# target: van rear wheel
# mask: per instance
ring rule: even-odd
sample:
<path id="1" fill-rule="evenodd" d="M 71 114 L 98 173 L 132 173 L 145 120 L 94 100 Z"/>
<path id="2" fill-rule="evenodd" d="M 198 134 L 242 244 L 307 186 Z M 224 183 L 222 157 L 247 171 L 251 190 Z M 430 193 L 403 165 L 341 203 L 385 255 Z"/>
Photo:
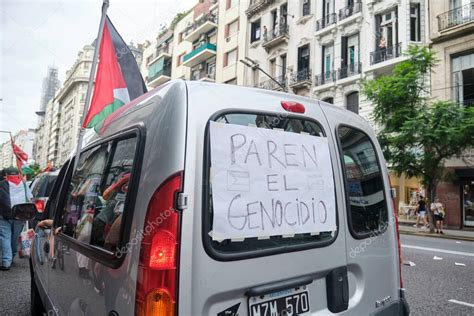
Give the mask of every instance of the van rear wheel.
<path id="1" fill-rule="evenodd" d="M 31 279 L 30 304 L 31 316 L 43 316 L 44 311 L 45 312 L 43 304 L 40 297 L 39 292 L 36 285 L 33 276 Z"/>

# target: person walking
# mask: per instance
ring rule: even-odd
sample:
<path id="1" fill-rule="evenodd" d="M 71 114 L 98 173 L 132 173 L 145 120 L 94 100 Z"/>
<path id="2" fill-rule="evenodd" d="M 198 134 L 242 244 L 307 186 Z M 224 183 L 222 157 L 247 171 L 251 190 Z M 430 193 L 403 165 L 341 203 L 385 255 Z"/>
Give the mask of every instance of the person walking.
<path id="1" fill-rule="evenodd" d="M 419 228 L 420 220 L 424 223 L 422 224 L 427 227 L 428 225 L 426 218 L 426 203 L 423 196 L 420 195 L 417 208 L 417 214 L 416 224 L 413 226 Z"/>
<path id="2" fill-rule="evenodd" d="M 436 233 L 443 234 L 444 215 L 445 215 L 444 209 L 442 204 L 441 203 L 438 198 L 436 198 L 434 203 L 431 203 L 430 209 L 433 211 L 435 221 Z"/>
<path id="3" fill-rule="evenodd" d="M 11 208 L 15 205 L 31 201 L 32 195 L 31 191 L 21 177 L 16 169 L 11 168 L 4 170 L 4 180 L 0 181 L 0 249 L 2 254 L 0 270 L 6 271 L 10 269 L 13 260 L 18 250 L 18 239 L 23 228 L 24 222 L 11 219 Z"/>

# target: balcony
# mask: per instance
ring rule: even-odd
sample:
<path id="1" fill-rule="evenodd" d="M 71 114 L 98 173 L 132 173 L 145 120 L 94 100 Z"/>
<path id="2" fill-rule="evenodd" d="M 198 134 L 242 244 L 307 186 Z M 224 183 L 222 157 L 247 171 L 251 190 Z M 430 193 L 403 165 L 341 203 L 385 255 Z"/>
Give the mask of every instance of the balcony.
<path id="1" fill-rule="evenodd" d="M 338 15 L 339 21 L 340 21 L 356 14 L 357 13 L 361 12 L 362 8 L 362 4 L 361 2 L 357 2 L 352 5 L 339 10 L 339 14 Z"/>
<path id="2" fill-rule="evenodd" d="M 171 78 L 171 66 L 164 68 L 153 75 L 147 78 L 147 84 L 152 87 L 154 88 L 170 80 Z"/>
<path id="3" fill-rule="evenodd" d="M 258 88 L 262 89 L 273 90 L 279 90 L 279 91 L 283 90 L 282 87 L 282 86 L 286 87 L 287 83 L 286 75 L 284 75 L 282 76 L 274 77 L 275 81 L 271 79 L 266 80 L 258 84 Z M 276 81 L 280 83 L 280 85 L 275 82 Z"/>
<path id="4" fill-rule="evenodd" d="M 338 71 L 337 77 L 338 79 L 339 80 L 350 77 L 356 75 L 361 74 L 362 66 L 362 64 L 360 63 L 353 63 L 355 64 L 350 64 L 340 68 Z"/>
<path id="5" fill-rule="evenodd" d="M 168 46 L 165 47 L 154 53 L 154 54 L 147 58 L 147 66 L 149 66 L 155 62 L 159 59 L 163 57 L 171 58 L 172 57 Z"/>
<path id="6" fill-rule="evenodd" d="M 316 21 L 316 31 L 319 31 L 327 27 L 336 23 L 337 19 L 337 17 L 335 13 L 332 13 L 328 15 L 319 20 Z"/>
<path id="7" fill-rule="evenodd" d="M 215 82 L 215 71 L 211 72 L 205 71 L 207 70 L 204 70 L 200 71 L 192 71 L 191 76 L 191 80 L 206 82 Z"/>
<path id="8" fill-rule="evenodd" d="M 277 27 L 263 34 L 263 41 L 262 46 L 267 50 L 280 44 L 284 42 L 287 43 L 289 38 L 289 26 L 285 24 Z"/>
<path id="9" fill-rule="evenodd" d="M 183 63 L 184 66 L 191 67 L 195 66 L 208 59 L 216 55 L 216 45 L 209 43 L 205 43 L 200 46 L 192 51 L 188 54 L 184 56 Z"/>
<path id="10" fill-rule="evenodd" d="M 194 22 L 194 24 L 185 31 L 185 35 L 183 39 L 190 42 L 194 42 L 200 38 L 201 34 L 205 34 L 212 30 L 212 29 L 217 28 L 217 17 L 212 14 L 207 14 L 200 19 Z"/>
<path id="11" fill-rule="evenodd" d="M 312 82 L 311 73 L 312 72 L 308 69 L 303 69 L 296 72 L 292 72 L 290 76 L 289 83 L 290 87 L 295 89 L 303 87 L 310 87 Z"/>
<path id="12" fill-rule="evenodd" d="M 401 52 L 402 45 L 403 44 L 399 43 L 394 46 L 389 46 L 385 49 L 379 49 L 375 51 L 370 53 L 370 64 L 372 65 L 386 61 L 400 56 Z"/>
<path id="13" fill-rule="evenodd" d="M 443 13 L 437 16 L 438 22 L 438 29 L 440 32 L 457 26 L 469 23 L 474 21 L 474 2 L 454 9 Z"/>
<path id="14" fill-rule="evenodd" d="M 276 2 L 276 0 L 251 0 L 250 3 L 249 7 L 245 12 L 248 18 L 252 18 L 251 17 L 259 12 L 263 11 L 265 8 L 272 4 Z"/>
<path id="15" fill-rule="evenodd" d="M 323 73 L 315 76 L 315 86 L 321 86 L 326 84 L 335 82 L 336 78 L 336 72 L 334 71 L 327 71 Z"/>

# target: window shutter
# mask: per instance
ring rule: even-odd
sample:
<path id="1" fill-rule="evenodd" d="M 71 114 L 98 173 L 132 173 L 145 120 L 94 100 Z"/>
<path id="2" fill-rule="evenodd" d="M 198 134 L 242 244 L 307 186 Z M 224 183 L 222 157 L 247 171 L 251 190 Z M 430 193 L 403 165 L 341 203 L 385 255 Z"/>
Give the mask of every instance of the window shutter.
<path id="1" fill-rule="evenodd" d="M 226 0 L 226 10 L 228 10 L 231 6 L 231 0 Z"/>

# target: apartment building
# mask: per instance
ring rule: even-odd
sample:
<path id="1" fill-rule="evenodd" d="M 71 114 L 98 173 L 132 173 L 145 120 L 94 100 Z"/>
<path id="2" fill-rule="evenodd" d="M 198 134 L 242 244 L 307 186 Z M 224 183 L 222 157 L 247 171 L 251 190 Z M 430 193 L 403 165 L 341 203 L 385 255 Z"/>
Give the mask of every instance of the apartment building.
<path id="1" fill-rule="evenodd" d="M 246 44 L 247 32 L 247 21 L 245 11 L 248 6 L 248 1 L 238 0 L 219 0 L 218 31 L 217 41 L 216 82 L 221 83 L 244 85 L 245 81 L 244 75 L 245 65 L 238 61 L 246 56 Z"/>
<path id="2" fill-rule="evenodd" d="M 58 158 L 59 137 L 58 132 L 60 121 L 60 117 L 59 104 L 52 99 L 46 104 L 45 110 L 42 115 L 42 119 L 39 124 L 36 130 L 36 135 L 35 144 L 36 148 L 35 153 L 35 161 L 39 164 L 41 168 L 45 168 L 50 160 L 54 166 L 58 166 L 59 161 Z"/>
<path id="3" fill-rule="evenodd" d="M 54 99 L 54 102 L 58 105 L 53 107 L 60 117 L 54 121 L 51 130 L 50 138 L 57 146 L 50 146 L 48 154 L 48 160 L 52 160 L 57 156 L 57 162 L 53 165 L 58 166 L 65 162 L 77 144 L 80 126 L 87 89 L 94 50 L 94 46 L 90 45 L 86 45 L 78 54 L 77 58 L 74 64 L 66 74 L 66 79 L 63 86 Z"/>
<path id="4" fill-rule="evenodd" d="M 33 154 L 33 150 L 35 138 L 35 130 L 20 130 L 14 135 L 12 137 L 16 145 L 20 147 L 28 156 L 28 163 L 32 163 L 34 160 Z M 16 161 L 13 155 L 12 145 L 10 140 L 8 140 L 0 145 L 0 168 L 16 167 Z"/>
<path id="5" fill-rule="evenodd" d="M 431 96 L 433 100 L 451 100 L 463 106 L 474 106 L 474 3 L 469 0 L 449 0 L 443 1 L 429 0 L 430 10 L 430 37 L 432 50 L 436 52 L 439 62 L 433 69 Z M 448 160 L 445 165 L 447 171 L 455 174 L 453 181 L 439 183 L 438 191 L 441 201 L 447 207 L 446 218 L 447 225 L 454 228 L 474 227 L 474 149 L 470 148 L 459 157 Z"/>
<path id="6" fill-rule="evenodd" d="M 157 37 L 153 43 L 147 42 L 144 47 L 142 67 L 141 70 L 147 86 L 149 90 L 150 90 L 170 80 L 171 78 L 171 67 L 173 52 L 173 46 L 174 34 L 172 30 L 168 29 L 164 29 Z"/>
<path id="7" fill-rule="evenodd" d="M 288 90 L 298 94 L 313 97 L 348 109 L 359 114 L 370 121 L 371 106 L 360 94 L 360 83 L 363 78 L 375 78 L 389 73 L 397 63 L 404 59 L 402 53 L 411 44 L 426 43 L 427 35 L 426 19 L 427 7 L 426 0 L 389 0 L 383 1 L 369 0 L 365 1 L 347 0 L 299 0 L 295 1 L 275 0 L 255 0 L 250 2 L 247 12 L 250 30 L 248 56 L 259 62 L 259 66 L 275 78 Z M 260 87 L 279 90 L 280 86 L 255 69 L 251 75 L 247 76 L 248 84 Z"/>

